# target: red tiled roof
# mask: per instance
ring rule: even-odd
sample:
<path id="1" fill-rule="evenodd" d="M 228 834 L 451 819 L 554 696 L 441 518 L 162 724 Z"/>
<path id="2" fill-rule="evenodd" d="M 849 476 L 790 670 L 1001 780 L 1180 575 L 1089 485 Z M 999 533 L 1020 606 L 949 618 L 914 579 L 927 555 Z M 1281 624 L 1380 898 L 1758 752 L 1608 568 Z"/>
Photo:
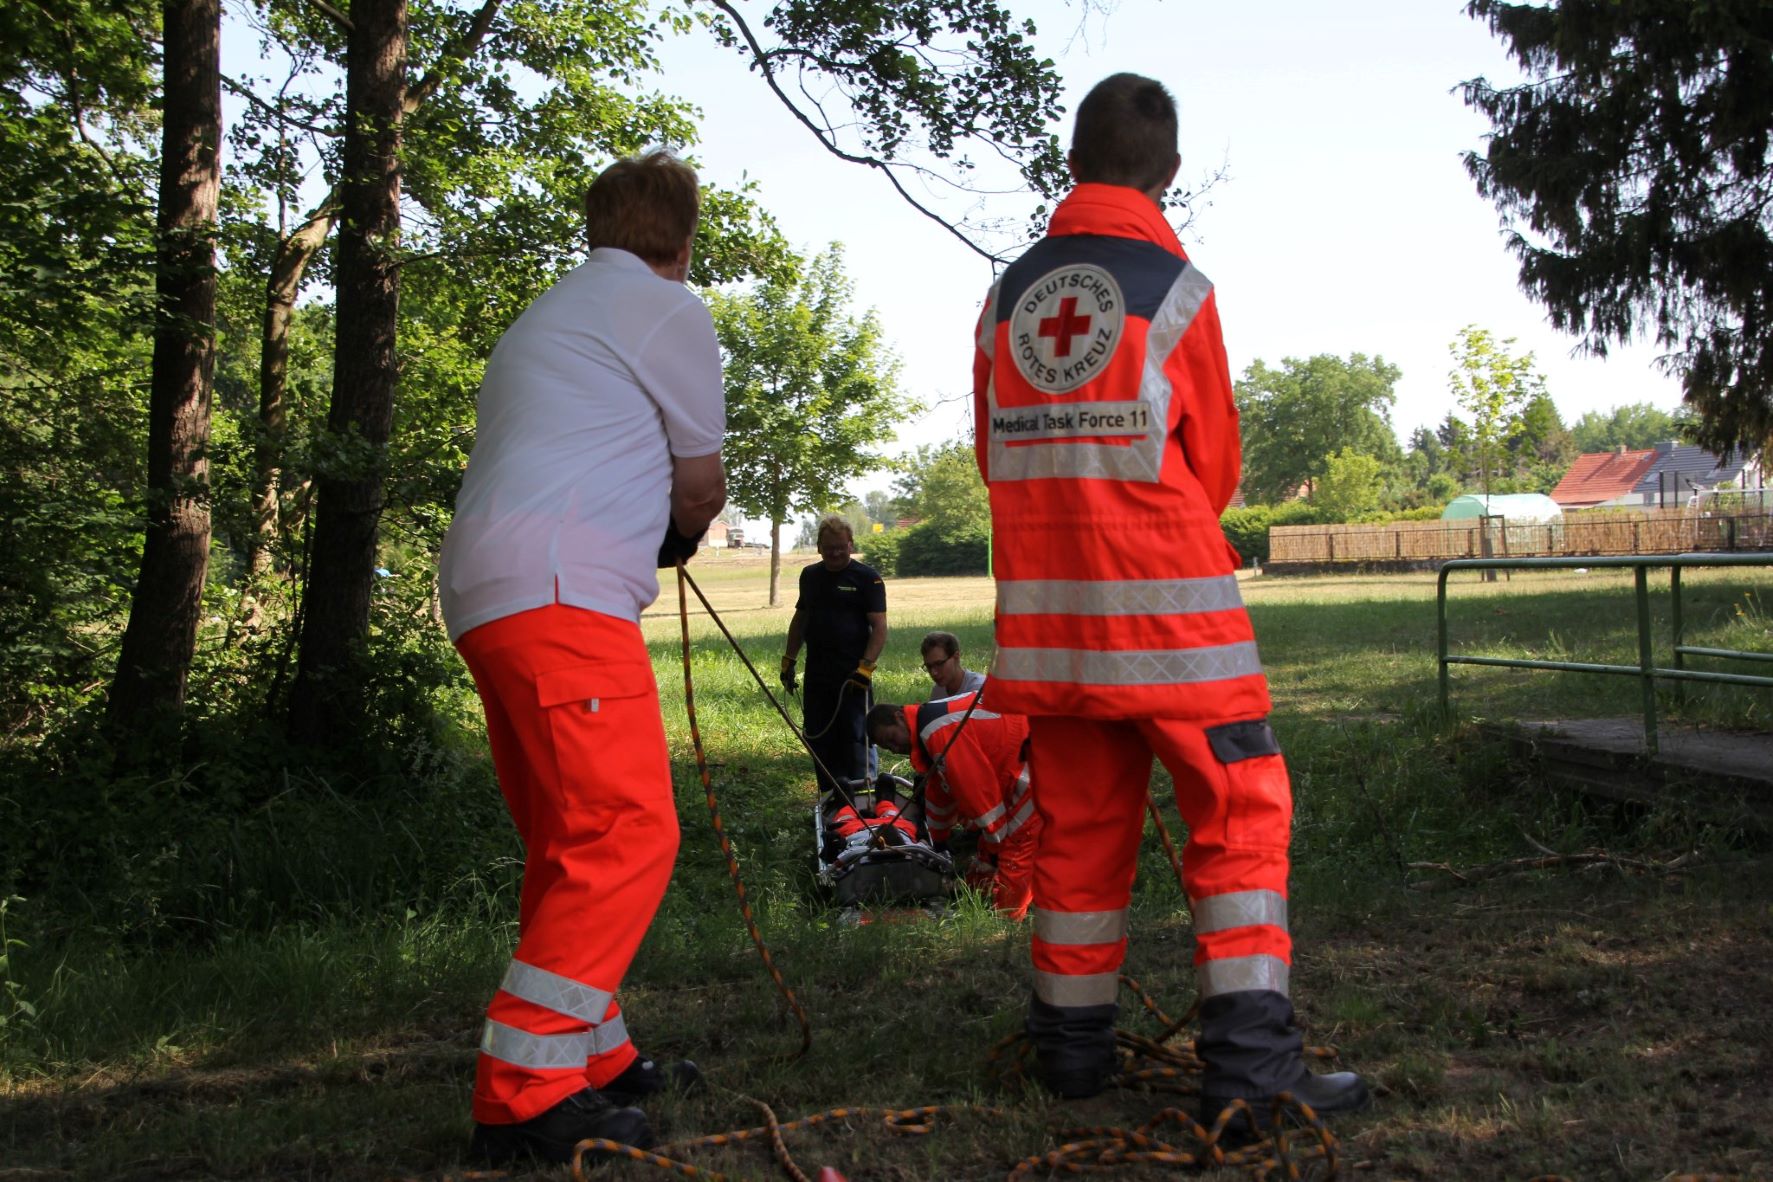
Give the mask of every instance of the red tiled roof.
<path id="1" fill-rule="evenodd" d="M 1612 451 L 1580 455 L 1549 496 L 1562 507 L 1577 507 L 1596 505 L 1627 495 L 1651 468 L 1657 455 L 1654 449 L 1636 451 Z"/>

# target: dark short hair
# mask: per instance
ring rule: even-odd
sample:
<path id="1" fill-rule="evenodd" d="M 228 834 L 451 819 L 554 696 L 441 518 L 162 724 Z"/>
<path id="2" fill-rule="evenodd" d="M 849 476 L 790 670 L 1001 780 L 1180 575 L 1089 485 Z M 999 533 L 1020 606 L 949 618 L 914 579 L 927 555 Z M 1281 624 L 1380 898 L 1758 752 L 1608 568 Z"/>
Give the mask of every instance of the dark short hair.
<path id="1" fill-rule="evenodd" d="M 878 729 L 897 724 L 900 720 L 902 706 L 889 703 L 879 703 L 872 707 L 866 715 L 866 729 L 871 738 Z"/>
<path id="2" fill-rule="evenodd" d="M 951 657 L 960 654 L 960 642 L 953 633 L 937 630 L 926 634 L 920 645 L 920 654 L 926 654 L 932 647 L 941 646 Z"/>
<path id="3" fill-rule="evenodd" d="M 607 168 L 592 182 L 584 197 L 587 242 L 590 249 L 609 247 L 625 250 L 652 264 L 665 264 L 675 259 L 694 234 L 699 213 L 700 196 L 696 171 L 663 148 L 637 157 L 622 158 Z"/>
<path id="4" fill-rule="evenodd" d="M 1166 182 L 1177 155 L 1178 119 L 1174 99 L 1159 81 L 1131 73 L 1118 73 L 1099 82 L 1079 104 L 1071 149 L 1071 158 L 1077 181 L 1119 185 L 1145 190 Z"/>

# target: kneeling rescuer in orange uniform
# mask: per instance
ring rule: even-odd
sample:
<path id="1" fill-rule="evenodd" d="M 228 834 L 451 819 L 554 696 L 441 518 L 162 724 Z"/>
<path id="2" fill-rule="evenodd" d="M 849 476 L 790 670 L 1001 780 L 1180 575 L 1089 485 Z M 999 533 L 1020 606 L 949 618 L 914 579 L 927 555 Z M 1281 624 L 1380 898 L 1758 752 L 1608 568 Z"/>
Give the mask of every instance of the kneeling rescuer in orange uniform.
<path id="1" fill-rule="evenodd" d="M 979 694 L 967 693 L 920 704 L 877 704 L 867 715 L 868 734 L 879 745 L 911 759 L 914 770 L 926 776 L 925 815 L 932 844 L 944 850 L 955 827 L 968 824 L 979 832 L 978 864 L 986 869 L 968 874 L 971 885 L 989 884 L 993 904 L 999 912 L 1018 920 L 1026 915 L 1032 896 L 1032 862 L 1041 822 L 1034 803 L 1035 790 L 1027 767 L 1027 721 L 973 705 Z"/>

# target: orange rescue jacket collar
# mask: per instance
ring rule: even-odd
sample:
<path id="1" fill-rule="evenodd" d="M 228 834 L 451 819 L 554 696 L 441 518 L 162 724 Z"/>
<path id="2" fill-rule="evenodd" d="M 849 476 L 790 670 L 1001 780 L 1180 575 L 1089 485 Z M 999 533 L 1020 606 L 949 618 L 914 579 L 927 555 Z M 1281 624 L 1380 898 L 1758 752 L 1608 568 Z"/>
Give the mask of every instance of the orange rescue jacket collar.
<path id="1" fill-rule="evenodd" d="M 1187 257 L 1176 235 L 1163 216 L 1160 207 L 1141 191 L 1129 187 L 1096 183 L 1079 183 L 1061 202 L 1054 212 L 1048 232 L 1053 236 L 1092 234 L 1138 239 L 1150 242 L 1179 257 Z"/>

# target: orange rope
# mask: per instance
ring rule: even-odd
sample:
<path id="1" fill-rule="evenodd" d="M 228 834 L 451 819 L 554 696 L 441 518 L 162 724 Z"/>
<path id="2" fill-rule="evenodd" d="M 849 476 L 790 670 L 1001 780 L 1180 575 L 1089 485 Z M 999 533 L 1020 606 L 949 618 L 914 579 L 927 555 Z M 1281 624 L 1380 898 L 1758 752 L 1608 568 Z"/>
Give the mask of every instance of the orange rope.
<path id="1" fill-rule="evenodd" d="M 801 1033 L 801 1047 L 787 1058 L 803 1057 L 812 1046 L 812 1032 L 809 1017 L 783 976 L 762 936 L 752 910 L 737 858 L 725 829 L 714 790 L 695 712 L 693 679 L 691 675 L 690 645 L 685 588 L 686 576 L 681 560 L 677 565 L 681 624 L 685 703 L 698 770 L 715 831 L 740 903 L 740 907 L 749 935 L 778 991 L 795 1014 Z"/>

